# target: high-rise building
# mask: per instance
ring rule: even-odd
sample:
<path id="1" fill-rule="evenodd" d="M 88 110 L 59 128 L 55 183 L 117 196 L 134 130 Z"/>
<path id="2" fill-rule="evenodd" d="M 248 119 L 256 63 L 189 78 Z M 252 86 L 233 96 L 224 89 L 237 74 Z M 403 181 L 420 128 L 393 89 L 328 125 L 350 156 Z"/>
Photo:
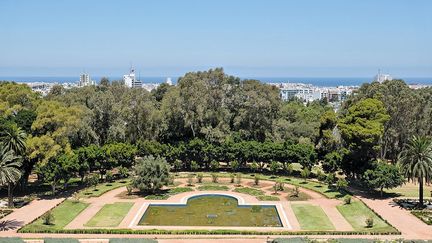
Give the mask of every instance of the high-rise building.
<path id="1" fill-rule="evenodd" d="M 82 87 L 86 86 L 95 85 L 95 81 L 90 79 L 92 78 L 90 76 L 88 73 L 82 73 L 80 76 L 79 86 Z"/>
<path id="2" fill-rule="evenodd" d="M 134 88 L 142 88 L 142 82 L 136 78 L 135 72 L 133 68 L 131 68 L 131 70 L 129 74 L 123 76 L 123 79 L 124 83 L 127 87 Z"/>

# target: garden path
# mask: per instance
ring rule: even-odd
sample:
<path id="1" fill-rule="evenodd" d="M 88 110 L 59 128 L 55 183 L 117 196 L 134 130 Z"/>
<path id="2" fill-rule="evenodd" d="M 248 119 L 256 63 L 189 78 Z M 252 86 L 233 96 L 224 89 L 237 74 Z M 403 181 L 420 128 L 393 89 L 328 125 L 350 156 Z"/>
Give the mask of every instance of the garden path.
<path id="1" fill-rule="evenodd" d="M 40 199 L 34 200 L 27 205 L 20 208 L 16 209 L 10 214 L 6 216 L 0 220 L 0 236 L 7 236 L 9 231 L 16 232 L 20 228 L 36 219 L 42 215 L 47 211 L 53 208 L 62 202 L 66 198 L 60 197 L 59 198 L 49 199 Z"/>

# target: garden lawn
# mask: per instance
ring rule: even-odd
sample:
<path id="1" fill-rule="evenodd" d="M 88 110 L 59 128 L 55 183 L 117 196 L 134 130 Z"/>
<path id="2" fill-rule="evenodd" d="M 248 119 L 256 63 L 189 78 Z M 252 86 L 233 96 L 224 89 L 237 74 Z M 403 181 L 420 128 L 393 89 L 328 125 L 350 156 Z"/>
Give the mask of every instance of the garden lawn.
<path id="1" fill-rule="evenodd" d="M 209 184 L 210 185 L 202 185 L 198 187 L 197 186 L 197 190 L 202 191 L 227 191 L 230 189 L 227 186 L 214 184 L 213 185 Z"/>
<path id="2" fill-rule="evenodd" d="M 32 223 L 24 227 L 27 230 L 36 230 L 38 231 L 46 229 L 62 229 L 68 224 L 86 208 L 89 204 L 81 202 L 77 202 L 70 200 L 65 200 L 65 201 L 53 209 L 52 208 L 52 213 L 54 217 L 54 221 L 52 225 L 47 225 L 43 224 L 41 217 Z"/>
<path id="3" fill-rule="evenodd" d="M 130 182 L 130 180 L 126 179 L 122 179 L 124 180 L 120 180 L 108 183 L 101 183 L 99 184 L 95 187 L 89 187 L 80 191 L 78 196 L 85 198 L 94 197 L 98 197 L 105 193 L 109 191 L 123 186 L 127 186 Z"/>
<path id="4" fill-rule="evenodd" d="M 333 230 L 335 229 L 333 225 L 327 216 L 321 208 L 321 207 L 308 204 L 291 204 L 293 210 L 299 223 L 302 230 L 314 230 L 318 231 Z"/>
<path id="5" fill-rule="evenodd" d="M 131 207 L 132 207 L 134 203 L 128 202 L 116 202 L 116 203 L 104 205 L 96 214 L 95 216 L 88 221 L 85 225 L 85 226 L 90 227 L 114 227 L 118 226 L 129 211 Z"/>
<path id="6" fill-rule="evenodd" d="M 418 184 L 414 184 L 410 182 L 411 183 L 407 183 L 399 187 L 389 190 L 383 190 L 387 193 L 394 193 L 399 194 L 396 196 L 407 197 L 413 197 L 417 198 L 419 195 L 419 188 Z M 432 185 L 424 185 L 424 194 L 425 198 L 431 197 L 432 187 Z"/>
<path id="7" fill-rule="evenodd" d="M 242 193 L 254 196 L 263 196 L 264 194 L 265 193 L 261 190 L 253 188 L 247 187 L 238 187 L 240 188 L 236 188 L 235 187 L 234 192 Z"/>
<path id="8" fill-rule="evenodd" d="M 171 188 L 162 192 L 154 194 L 148 195 L 144 198 L 146 199 L 151 200 L 164 200 L 169 198 L 170 196 L 175 195 L 180 193 L 193 191 L 193 189 L 189 187 L 178 187 L 174 188 Z"/>
<path id="9" fill-rule="evenodd" d="M 359 231 L 370 231 L 387 232 L 391 232 L 396 230 L 389 225 L 380 218 L 364 204 L 360 201 L 352 201 L 351 204 L 347 204 L 336 206 L 339 211 L 352 226 L 354 230 Z M 368 217 L 372 217 L 374 221 L 374 226 L 371 228 L 365 228 L 366 224 L 365 222 Z"/>

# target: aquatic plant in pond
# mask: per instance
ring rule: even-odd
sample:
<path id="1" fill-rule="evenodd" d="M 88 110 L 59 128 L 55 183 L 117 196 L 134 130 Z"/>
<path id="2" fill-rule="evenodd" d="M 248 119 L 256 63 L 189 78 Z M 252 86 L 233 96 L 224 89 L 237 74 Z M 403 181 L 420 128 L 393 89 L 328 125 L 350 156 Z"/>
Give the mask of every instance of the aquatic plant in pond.
<path id="1" fill-rule="evenodd" d="M 186 205 L 182 205 L 156 204 L 150 205 L 141 219 L 138 225 L 145 225 L 184 226 L 242 226 L 265 227 L 281 227 L 282 224 L 275 206 L 271 205 L 238 205 L 237 199 L 229 196 L 219 195 L 201 195 L 190 198 Z"/>

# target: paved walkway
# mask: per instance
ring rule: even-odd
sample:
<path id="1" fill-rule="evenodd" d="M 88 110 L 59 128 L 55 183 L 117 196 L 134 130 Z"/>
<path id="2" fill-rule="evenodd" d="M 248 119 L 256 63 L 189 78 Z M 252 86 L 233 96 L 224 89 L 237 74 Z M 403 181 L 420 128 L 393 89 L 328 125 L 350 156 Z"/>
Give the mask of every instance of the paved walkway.
<path id="1" fill-rule="evenodd" d="M 396 228 L 402 233 L 402 237 L 408 239 L 423 239 L 432 240 L 432 225 L 427 225 L 408 211 L 400 207 L 394 203 L 392 199 L 375 199 L 367 198 L 363 196 L 356 196 L 360 199 L 367 205 L 380 215 L 392 225 Z"/>
<path id="2" fill-rule="evenodd" d="M 0 237 L 8 235 L 8 231 L 16 232 L 20 228 L 25 225 L 31 222 L 42 215 L 47 211 L 53 208 L 62 202 L 66 198 L 59 198 L 55 199 L 42 199 L 34 200 L 27 205 L 22 207 L 23 208 L 16 209 L 10 214 L 6 216 L 0 220 Z"/>

